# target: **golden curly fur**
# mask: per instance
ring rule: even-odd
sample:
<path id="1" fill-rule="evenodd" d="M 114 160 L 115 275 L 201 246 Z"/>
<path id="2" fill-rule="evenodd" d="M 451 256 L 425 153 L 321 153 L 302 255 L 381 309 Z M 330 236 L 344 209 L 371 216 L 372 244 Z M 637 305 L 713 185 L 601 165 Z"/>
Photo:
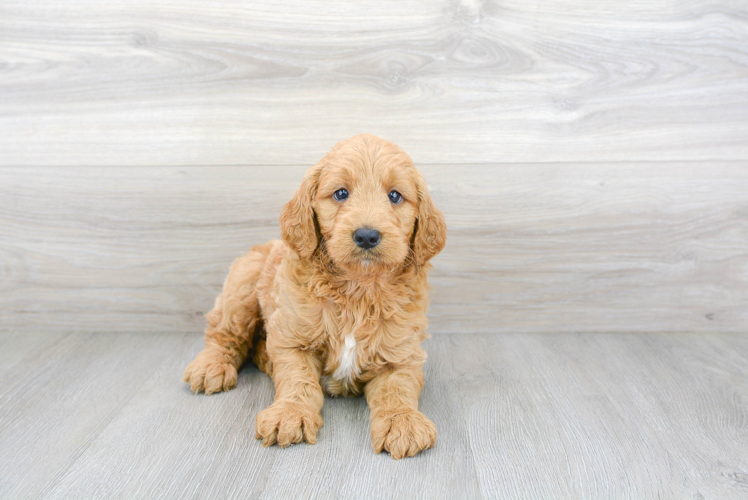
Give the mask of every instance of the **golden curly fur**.
<path id="1" fill-rule="evenodd" d="M 444 248 L 447 228 L 442 214 L 433 204 L 422 176 L 400 147 L 372 135 L 360 135 L 337 144 L 318 164 L 309 170 L 294 197 L 285 205 L 280 220 L 282 238 L 257 246 L 232 264 L 222 292 L 207 316 L 206 347 L 186 369 L 184 379 L 194 391 L 209 394 L 235 387 L 238 369 L 252 350 L 255 364 L 275 381 L 275 402 L 256 417 L 256 436 L 266 446 L 277 444 L 282 447 L 305 441 L 313 444 L 323 421 L 320 414 L 325 392 L 331 395 L 357 395 L 363 391 L 371 410 L 371 434 L 375 452 L 386 450 L 396 459 L 412 456 L 435 445 L 436 426 L 417 409 L 423 382 L 422 366 L 427 356 L 419 344 L 426 338 L 429 260 Z M 380 243 L 368 250 L 357 245 L 352 234 L 359 228 L 376 229 L 381 236 Z M 394 190 L 402 194 L 402 200 L 394 203 L 388 195 Z M 334 193 L 345 188 L 349 197 L 339 201 Z"/>

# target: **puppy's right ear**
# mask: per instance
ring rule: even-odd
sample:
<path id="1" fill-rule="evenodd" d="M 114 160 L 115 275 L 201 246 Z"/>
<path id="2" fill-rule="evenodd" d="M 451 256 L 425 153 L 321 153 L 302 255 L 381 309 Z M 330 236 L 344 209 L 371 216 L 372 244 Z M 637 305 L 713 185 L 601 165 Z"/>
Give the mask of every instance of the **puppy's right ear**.
<path id="1" fill-rule="evenodd" d="M 308 170 L 299 188 L 293 197 L 283 208 L 280 219 L 281 236 L 283 241 L 302 258 L 307 259 L 312 256 L 318 245 L 318 240 L 312 204 L 316 191 L 321 169 L 318 165 Z"/>

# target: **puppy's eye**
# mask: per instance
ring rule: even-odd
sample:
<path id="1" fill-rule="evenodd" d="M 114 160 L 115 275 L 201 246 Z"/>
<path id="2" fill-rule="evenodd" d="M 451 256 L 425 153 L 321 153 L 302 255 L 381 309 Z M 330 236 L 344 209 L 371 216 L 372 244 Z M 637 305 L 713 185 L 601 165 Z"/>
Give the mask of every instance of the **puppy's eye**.
<path id="1" fill-rule="evenodd" d="M 388 196 L 390 201 L 394 204 L 398 204 L 403 201 L 402 200 L 402 195 L 398 192 L 394 190 L 389 192 Z"/>
<path id="2" fill-rule="evenodd" d="M 347 190 L 345 189 L 340 189 L 336 191 L 335 191 L 333 195 L 333 198 L 338 201 L 343 201 L 348 198 L 349 194 Z"/>

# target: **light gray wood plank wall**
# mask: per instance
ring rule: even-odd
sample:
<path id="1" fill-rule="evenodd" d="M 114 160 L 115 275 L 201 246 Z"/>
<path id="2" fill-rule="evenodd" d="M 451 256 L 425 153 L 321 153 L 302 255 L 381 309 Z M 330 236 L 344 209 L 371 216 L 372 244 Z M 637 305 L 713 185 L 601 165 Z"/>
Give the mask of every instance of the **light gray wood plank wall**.
<path id="1" fill-rule="evenodd" d="M 373 132 L 401 144 L 423 168 L 450 225 L 450 245 L 435 261 L 432 331 L 438 333 L 505 331 L 741 331 L 747 323 L 746 165 L 748 149 L 748 5 L 730 0 L 671 2 L 488 1 L 388 2 L 209 2 L 164 0 L 109 3 L 7 0 L 0 7 L 0 328 L 175 331 L 199 330 L 230 261 L 253 244 L 277 236 L 277 212 L 296 187 L 304 169 L 317 161 L 335 142 L 360 132 Z"/>
<path id="2" fill-rule="evenodd" d="M 433 333 L 596 331 L 746 331 L 748 311 L 748 162 L 675 163 L 470 165 L 422 166 L 437 204 L 444 210 L 449 226 L 448 246 L 434 261 L 431 327 Z M 300 183 L 305 167 L 197 167 L 121 168 L 0 168 L 0 254 L 3 260 L 0 290 L 0 323 L 7 328 L 148 331 L 200 331 L 231 261 L 254 245 L 278 236 L 278 213 Z"/>
<path id="3" fill-rule="evenodd" d="M 401 144 L 418 163 L 603 161 L 748 159 L 748 4 L 738 0 L 649 1 L 507 0 L 371 1 L 366 3 L 174 0 L 111 2 L 40 0 L 5 0 L 0 7 L 0 163 L 7 165 L 136 165 L 312 164 L 336 141 L 361 132 L 375 133 Z"/>

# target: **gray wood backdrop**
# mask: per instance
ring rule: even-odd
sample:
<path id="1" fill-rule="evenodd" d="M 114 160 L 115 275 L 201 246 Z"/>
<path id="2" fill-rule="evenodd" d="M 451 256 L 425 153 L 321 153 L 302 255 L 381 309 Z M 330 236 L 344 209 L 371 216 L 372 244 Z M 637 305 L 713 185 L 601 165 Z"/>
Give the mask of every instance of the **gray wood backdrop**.
<path id="1" fill-rule="evenodd" d="M 748 4 L 743 1 L 495 1 L 252 2 L 176 0 L 106 2 L 35 0 L 4 0 L 0 5 L 0 329 L 184 332 L 199 331 L 232 259 L 256 243 L 278 236 L 277 214 L 304 174 L 336 141 L 366 131 L 403 145 L 423 171 L 449 223 L 449 246 L 434 262 L 431 331 L 435 334 L 496 332 L 745 331 L 748 318 Z"/>

